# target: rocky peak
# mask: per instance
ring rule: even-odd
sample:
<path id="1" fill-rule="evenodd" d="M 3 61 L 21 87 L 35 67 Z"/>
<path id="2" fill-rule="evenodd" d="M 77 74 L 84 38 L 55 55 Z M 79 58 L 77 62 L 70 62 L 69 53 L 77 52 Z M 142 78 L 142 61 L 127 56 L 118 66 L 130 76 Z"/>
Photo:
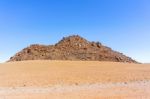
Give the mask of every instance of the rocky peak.
<path id="1" fill-rule="evenodd" d="M 83 38 L 78 35 L 71 35 L 73 36 L 63 37 L 63 39 L 58 42 L 55 46 L 60 47 L 64 47 L 67 48 L 65 47 L 79 48 L 83 48 L 89 45 L 89 41 L 87 41 L 87 40 Z"/>

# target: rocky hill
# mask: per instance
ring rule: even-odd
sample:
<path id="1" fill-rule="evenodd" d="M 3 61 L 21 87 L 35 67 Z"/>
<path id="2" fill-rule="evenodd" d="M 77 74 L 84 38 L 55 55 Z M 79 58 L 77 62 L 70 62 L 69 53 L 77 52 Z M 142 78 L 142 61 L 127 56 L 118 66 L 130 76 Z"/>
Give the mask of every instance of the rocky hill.
<path id="1" fill-rule="evenodd" d="M 98 42 L 90 42 L 83 38 L 77 35 L 72 35 L 74 36 L 65 37 L 60 41 L 57 44 L 53 45 L 47 45 L 49 46 L 43 45 L 37 45 L 39 44 L 32 45 L 24 49 L 16 54 L 15 56 L 11 57 L 9 61 L 15 61 L 32 60 L 80 60 L 97 61 L 109 61 L 120 62 L 137 63 L 137 62 L 129 57 L 126 56 L 121 53 L 115 51 L 110 48 L 105 46 Z"/>

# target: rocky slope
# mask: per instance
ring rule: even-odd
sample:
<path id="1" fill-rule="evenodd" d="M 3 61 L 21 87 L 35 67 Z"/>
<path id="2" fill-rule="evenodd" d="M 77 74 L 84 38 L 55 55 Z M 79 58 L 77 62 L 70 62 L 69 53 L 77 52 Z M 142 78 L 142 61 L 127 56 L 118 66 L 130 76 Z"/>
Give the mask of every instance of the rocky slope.
<path id="1" fill-rule="evenodd" d="M 24 49 L 16 54 L 15 56 L 11 57 L 9 61 L 15 61 L 32 60 L 80 60 L 97 61 L 109 61 L 120 62 L 137 63 L 137 62 L 132 59 L 131 58 L 126 56 L 121 53 L 115 51 L 110 48 L 105 46 L 98 42 L 90 42 L 83 38 L 77 35 L 72 35 L 74 36 L 65 37 L 60 41 L 57 44 L 53 45 L 47 45 L 49 46 L 43 45 L 37 45 L 39 44 L 32 45 Z"/>

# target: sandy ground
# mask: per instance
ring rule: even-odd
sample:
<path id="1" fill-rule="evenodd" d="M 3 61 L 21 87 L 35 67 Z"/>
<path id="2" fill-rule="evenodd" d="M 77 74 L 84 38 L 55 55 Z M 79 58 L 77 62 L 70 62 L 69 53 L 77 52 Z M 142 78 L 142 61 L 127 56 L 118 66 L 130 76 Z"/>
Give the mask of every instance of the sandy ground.
<path id="1" fill-rule="evenodd" d="M 128 99 L 150 99 L 150 64 L 136 64 L 122 63 L 108 62 L 78 61 L 28 61 L 24 62 L 16 62 L 6 63 L 0 64 L 0 99 Z"/>

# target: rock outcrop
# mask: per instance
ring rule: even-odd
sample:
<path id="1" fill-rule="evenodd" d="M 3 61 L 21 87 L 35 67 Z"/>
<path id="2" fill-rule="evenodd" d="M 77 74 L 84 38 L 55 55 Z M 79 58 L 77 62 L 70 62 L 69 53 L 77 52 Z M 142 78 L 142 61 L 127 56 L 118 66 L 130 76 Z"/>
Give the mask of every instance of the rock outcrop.
<path id="1" fill-rule="evenodd" d="M 129 57 L 126 56 L 121 53 L 118 52 L 113 50 L 110 48 L 103 45 L 99 42 L 90 42 L 83 38 L 77 35 L 72 35 L 74 36 L 65 37 L 60 41 L 57 44 L 53 45 L 37 45 L 39 44 L 32 45 L 24 49 L 16 54 L 15 56 L 11 57 L 9 61 L 16 61 L 33 60 L 77 60 L 98 61 L 107 61 L 120 62 L 137 63 L 137 62 Z"/>

